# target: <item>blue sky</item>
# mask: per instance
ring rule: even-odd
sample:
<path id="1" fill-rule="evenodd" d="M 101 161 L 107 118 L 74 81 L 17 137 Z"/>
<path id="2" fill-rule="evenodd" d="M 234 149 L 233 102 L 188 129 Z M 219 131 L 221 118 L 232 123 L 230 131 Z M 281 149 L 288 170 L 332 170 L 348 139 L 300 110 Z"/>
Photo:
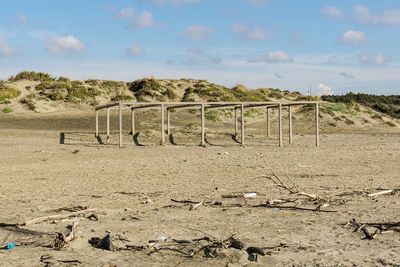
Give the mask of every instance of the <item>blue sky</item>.
<path id="1" fill-rule="evenodd" d="M 342 94 L 349 91 L 382 94 L 400 94 L 400 0 L 338 0 L 334 1 L 310 0 L 125 0 L 118 1 L 104 0 L 57 1 L 51 0 L 0 0 L 0 78 L 6 78 L 22 70 L 38 70 L 79 79 L 96 78 L 131 81 L 140 78 L 152 76 L 158 78 L 200 78 L 230 86 L 240 83 L 252 88 L 271 87 L 306 92 L 310 84 L 314 92 L 321 94 Z"/>

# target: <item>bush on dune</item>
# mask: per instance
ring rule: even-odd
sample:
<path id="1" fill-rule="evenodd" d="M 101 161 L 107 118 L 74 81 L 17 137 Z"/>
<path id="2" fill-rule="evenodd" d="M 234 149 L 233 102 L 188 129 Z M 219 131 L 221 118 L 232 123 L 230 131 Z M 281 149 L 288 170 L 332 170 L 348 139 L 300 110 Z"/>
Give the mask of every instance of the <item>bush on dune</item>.
<path id="1" fill-rule="evenodd" d="M 13 99 L 17 97 L 21 94 L 21 91 L 18 89 L 14 87 L 3 82 L 0 82 L 0 101 L 3 101 Z"/>
<path id="2" fill-rule="evenodd" d="M 22 71 L 16 75 L 9 78 L 9 81 L 17 81 L 24 80 L 35 81 L 46 82 L 53 81 L 56 79 L 50 75 L 50 74 L 42 72 L 28 71 Z"/>

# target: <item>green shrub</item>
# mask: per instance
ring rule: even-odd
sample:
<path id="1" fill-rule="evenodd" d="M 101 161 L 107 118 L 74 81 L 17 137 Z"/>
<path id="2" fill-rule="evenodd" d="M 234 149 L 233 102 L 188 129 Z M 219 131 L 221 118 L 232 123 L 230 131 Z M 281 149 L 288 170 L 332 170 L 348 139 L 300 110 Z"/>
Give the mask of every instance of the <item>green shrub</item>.
<path id="1" fill-rule="evenodd" d="M 59 82 L 69 83 L 72 81 L 68 78 L 60 76 L 57 80 Z"/>
<path id="2" fill-rule="evenodd" d="M 36 109 L 36 104 L 34 98 L 35 100 L 35 94 L 32 93 L 32 94 L 27 95 L 26 97 L 20 100 L 20 103 L 25 105 L 29 110 L 35 111 Z"/>
<path id="3" fill-rule="evenodd" d="M 85 81 L 85 83 L 91 86 L 97 86 L 99 85 L 99 81 L 94 79 L 89 79 Z"/>
<path id="4" fill-rule="evenodd" d="M 18 89 L 3 82 L 0 82 L 0 101 L 2 101 L 16 98 L 17 97 L 21 94 L 21 91 Z"/>
<path id="5" fill-rule="evenodd" d="M 5 113 L 12 113 L 13 112 L 12 108 L 8 107 L 6 107 L 2 109 L 2 112 Z"/>
<path id="6" fill-rule="evenodd" d="M 210 121 L 216 122 L 221 121 L 221 119 L 220 115 L 218 111 L 210 110 L 206 110 L 205 115 L 205 119 L 209 120 Z"/>
<path id="7" fill-rule="evenodd" d="M 36 86 L 36 91 L 40 91 L 40 95 L 44 96 L 49 99 L 54 101 L 65 100 L 68 94 L 69 90 L 71 90 L 71 84 L 66 82 L 43 82 Z"/>
<path id="8" fill-rule="evenodd" d="M 68 94 L 66 98 L 67 101 L 70 102 L 75 103 L 79 103 L 91 101 L 97 96 L 101 93 L 99 92 L 98 92 L 96 88 L 92 87 L 87 88 L 84 86 L 80 85 L 78 86 L 74 86 L 68 89 Z"/>
<path id="9" fill-rule="evenodd" d="M 385 124 L 391 127 L 396 127 L 396 124 L 391 121 L 386 121 Z"/>
<path id="10" fill-rule="evenodd" d="M 344 103 L 346 104 L 357 103 L 373 109 L 376 111 L 383 113 L 395 118 L 400 118 L 400 95 L 394 95 L 386 96 L 380 95 L 360 94 L 348 93 L 348 94 L 340 96 L 335 95 L 331 96 L 322 96 L 322 100 L 335 103 Z"/>
<path id="11" fill-rule="evenodd" d="M 14 76 L 10 77 L 9 81 L 16 81 L 25 80 L 47 82 L 56 80 L 53 77 L 47 73 L 41 72 L 27 71 L 23 71 Z"/>

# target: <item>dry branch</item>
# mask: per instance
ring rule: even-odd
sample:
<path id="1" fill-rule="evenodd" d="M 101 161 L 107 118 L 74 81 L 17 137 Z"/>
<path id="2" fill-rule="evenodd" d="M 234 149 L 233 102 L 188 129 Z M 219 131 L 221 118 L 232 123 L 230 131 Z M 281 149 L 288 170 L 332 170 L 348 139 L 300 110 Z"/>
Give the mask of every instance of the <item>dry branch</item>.
<path id="1" fill-rule="evenodd" d="M 32 219 L 28 220 L 21 224 L 21 225 L 25 226 L 28 225 L 35 224 L 43 222 L 54 221 L 58 221 L 70 218 L 80 217 L 84 216 L 89 213 L 94 213 L 98 211 L 97 209 L 84 209 L 86 210 L 82 210 L 65 214 L 61 214 L 46 216 Z"/>
<path id="2" fill-rule="evenodd" d="M 367 196 L 372 197 L 378 196 L 382 195 L 391 194 L 395 191 L 393 190 L 385 190 L 383 191 L 382 191 L 374 193 L 367 194 Z"/>

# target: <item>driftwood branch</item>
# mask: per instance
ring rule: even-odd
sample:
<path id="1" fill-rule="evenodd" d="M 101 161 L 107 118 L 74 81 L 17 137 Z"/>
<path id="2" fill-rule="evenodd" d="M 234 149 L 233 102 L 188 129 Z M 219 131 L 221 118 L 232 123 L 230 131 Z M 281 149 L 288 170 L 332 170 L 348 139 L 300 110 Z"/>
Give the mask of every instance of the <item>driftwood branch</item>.
<path id="1" fill-rule="evenodd" d="M 41 217 L 28 220 L 21 224 L 21 225 L 25 226 L 38 223 L 52 221 L 57 221 L 66 219 L 70 218 L 79 217 L 85 216 L 85 215 L 90 213 L 94 213 L 98 211 L 97 209 L 84 209 L 86 210 L 82 210 L 65 214 L 61 214 L 46 216 Z"/>

